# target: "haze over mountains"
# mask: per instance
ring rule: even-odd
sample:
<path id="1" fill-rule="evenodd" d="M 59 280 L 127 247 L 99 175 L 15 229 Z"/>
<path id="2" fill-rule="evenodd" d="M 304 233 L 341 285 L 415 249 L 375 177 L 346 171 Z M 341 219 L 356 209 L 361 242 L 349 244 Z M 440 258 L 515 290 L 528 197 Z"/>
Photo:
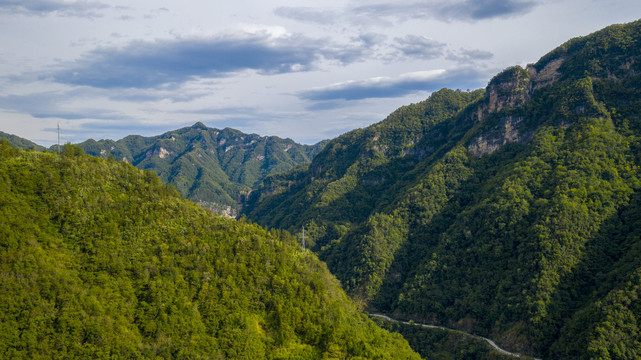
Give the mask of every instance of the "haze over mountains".
<path id="1" fill-rule="evenodd" d="M 292 358 L 307 351 L 316 357 L 345 358 L 366 348 L 366 356 L 406 350 L 404 343 L 380 333 L 384 349 L 376 349 L 372 337 L 355 344 L 345 340 L 351 329 L 336 337 L 323 326 L 296 328 L 297 323 L 309 317 L 289 309 L 283 317 L 275 317 L 278 301 L 289 301 L 303 293 L 311 302 L 300 306 L 328 308 L 322 296 L 337 296 L 321 265 L 309 254 L 311 271 L 301 264 L 294 240 L 281 230 L 297 234 L 304 227 L 311 246 L 351 297 L 371 311 L 383 312 L 399 318 L 442 325 L 489 337 L 510 350 L 551 359 L 633 359 L 641 357 L 641 117 L 641 20 L 623 25 L 614 25 L 588 36 L 572 39 L 527 67 L 513 66 L 494 76 L 485 89 L 470 91 L 442 89 L 421 102 L 401 107 L 378 124 L 346 133 L 326 144 L 304 147 L 276 138 L 257 138 L 228 129 L 215 131 L 198 124 L 151 138 L 129 137 L 117 142 L 86 142 L 81 145 L 89 154 L 126 160 L 143 169 L 152 169 L 186 196 L 200 203 L 204 196 L 218 196 L 214 202 L 231 207 L 244 194 L 242 215 L 275 233 L 232 221 L 212 225 L 223 241 L 218 271 L 222 282 L 215 296 L 226 296 L 224 284 L 236 282 L 236 275 L 265 294 L 247 300 L 232 290 L 231 298 L 253 310 L 247 317 L 233 320 L 229 328 L 249 335 L 246 349 Z M 101 170 L 91 187 L 53 183 L 76 200 L 59 203 L 37 191 L 49 179 L 58 179 L 54 155 L 7 150 L 7 200 L 24 193 L 31 208 L 45 208 L 41 224 L 7 239 L 27 238 L 32 242 L 7 241 L 5 253 L 20 257 L 48 244 L 33 245 L 41 233 L 53 237 L 63 259 L 96 255 L 92 234 L 72 232 L 74 221 L 97 224 L 93 231 L 103 236 L 100 223 L 110 224 L 111 214 L 102 219 L 74 208 L 126 205 L 117 190 L 94 198 L 85 194 L 103 193 L 99 178 L 114 176 Z M 171 258 L 160 240 L 166 230 L 172 239 L 168 246 L 177 252 L 192 250 L 180 234 L 195 223 L 188 219 L 186 228 L 173 206 L 164 205 L 172 216 L 169 228 L 162 226 L 163 215 L 153 213 L 150 245 L 141 264 L 120 257 L 104 259 L 104 273 L 123 268 L 141 278 L 132 279 L 140 304 L 148 298 L 163 303 L 148 286 L 144 269 L 169 255 L 169 268 L 159 274 L 188 278 L 190 295 L 201 289 L 201 268 L 181 256 Z M 148 202 L 128 204 L 119 216 L 155 206 L 154 192 L 162 194 L 160 204 L 182 203 L 199 220 L 204 212 L 187 207 L 148 172 L 141 175 L 124 164 L 81 157 L 72 145 L 67 147 L 67 174 L 83 174 L 75 165 L 125 170 L 138 186 L 153 183 Z M 127 325 L 139 332 L 144 355 L 166 348 L 162 332 L 148 330 L 146 320 Z M 138 238 L 127 231 L 146 231 L 142 218 L 132 226 L 117 224 L 106 240 L 133 241 Z M 270 264 L 283 261 L 287 274 L 299 272 L 303 279 L 320 275 L 324 280 L 304 280 L 292 274 L 282 299 L 273 294 L 283 280 Z M 224 262 L 240 254 L 250 258 L 230 274 Z M 94 286 L 91 272 L 77 287 Z M 198 230 L 193 242 L 200 243 L 207 232 Z M 254 266 L 262 270 L 254 278 L 246 272 Z M 317 314 L 321 319 L 336 319 L 331 307 L 329 315 Z M 37 174 L 34 186 L 23 172 Z M 21 275 L 23 260 L 11 264 Z M 266 257 L 251 257 L 265 246 Z M 127 251 L 139 250 L 126 243 Z"/>

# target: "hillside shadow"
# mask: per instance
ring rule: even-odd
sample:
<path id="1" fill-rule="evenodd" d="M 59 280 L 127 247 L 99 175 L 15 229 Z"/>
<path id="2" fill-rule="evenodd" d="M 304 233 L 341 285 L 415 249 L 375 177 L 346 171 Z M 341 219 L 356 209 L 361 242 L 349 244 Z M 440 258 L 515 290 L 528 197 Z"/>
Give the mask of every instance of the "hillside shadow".
<path id="1" fill-rule="evenodd" d="M 547 342 L 541 343 L 540 350 L 545 351 L 552 349 L 550 356 L 564 356 L 570 358 L 581 355 L 586 350 L 559 346 L 557 341 L 575 343 L 584 341 L 584 345 L 588 346 L 587 331 L 580 323 L 581 318 L 591 314 L 581 313 L 591 304 L 604 299 L 612 290 L 624 287 L 626 282 L 630 282 L 630 276 L 641 267 L 641 192 L 638 191 L 632 195 L 628 205 L 621 208 L 602 223 L 598 231 L 586 244 L 583 257 L 573 270 L 560 279 L 560 286 L 552 293 L 548 316 L 544 321 L 544 326 L 541 330 Z M 574 335 L 575 339 L 568 339 Z"/>

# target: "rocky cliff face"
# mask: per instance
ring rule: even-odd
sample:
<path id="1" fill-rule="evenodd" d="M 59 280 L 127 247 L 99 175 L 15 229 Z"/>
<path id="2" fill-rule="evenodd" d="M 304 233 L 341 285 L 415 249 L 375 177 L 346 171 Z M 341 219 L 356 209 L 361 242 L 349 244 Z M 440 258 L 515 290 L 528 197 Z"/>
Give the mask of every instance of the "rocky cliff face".
<path id="1" fill-rule="evenodd" d="M 566 59 L 562 58 L 559 58 L 549 62 L 538 72 L 534 66 L 528 66 L 526 70 L 532 80 L 532 84 L 531 89 L 536 90 L 541 88 L 552 84 L 556 82 L 560 79 L 561 75 L 559 69 Z"/>
<path id="2" fill-rule="evenodd" d="M 530 86 L 531 80 L 528 72 L 519 66 L 515 66 L 505 70 L 491 80 L 487 87 L 486 94 L 486 99 L 487 105 L 485 109 L 487 114 L 497 113 L 506 108 L 513 108 L 521 105 L 530 99 Z"/>
<path id="3" fill-rule="evenodd" d="M 501 118 L 500 124 L 496 126 L 489 131 L 473 139 L 467 147 L 466 149 L 478 157 L 480 157 L 484 154 L 490 154 L 504 146 L 511 143 L 524 141 L 527 137 L 519 134 L 519 126 L 523 119 L 522 117 L 512 116 L 506 116 Z"/>
<path id="4" fill-rule="evenodd" d="M 521 106 L 530 100 L 533 87 L 530 71 L 519 66 L 515 66 L 507 69 L 493 78 L 487 86 L 484 101 L 478 105 L 477 110 L 473 113 L 474 121 L 478 123 L 483 123 L 493 116 Z M 523 141 L 526 137 L 519 134 L 523 117 L 507 114 L 500 117 L 497 125 L 470 140 L 467 146 L 468 151 L 479 157 L 486 153 L 490 154 L 505 145 L 510 143 Z"/>
<path id="5" fill-rule="evenodd" d="M 559 70 L 565 60 L 561 57 L 548 62 L 539 72 L 534 65 L 528 65 L 525 69 L 519 66 L 510 67 L 492 79 L 486 89 L 485 101 L 479 105 L 474 115 L 476 121 L 480 123 L 485 121 L 493 115 L 499 114 L 498 124 L 469 141 L 467 149 L 479 158 L 484 154 L 489 154 L 510 143 L 527 141 L 531 134 L 522 133 L 521 128 L 524 118 L 518 115 L 510 114 L 510 110 L 523 106 L 531 99 L 534 92 L 559 81 L 561 74 Z"/>

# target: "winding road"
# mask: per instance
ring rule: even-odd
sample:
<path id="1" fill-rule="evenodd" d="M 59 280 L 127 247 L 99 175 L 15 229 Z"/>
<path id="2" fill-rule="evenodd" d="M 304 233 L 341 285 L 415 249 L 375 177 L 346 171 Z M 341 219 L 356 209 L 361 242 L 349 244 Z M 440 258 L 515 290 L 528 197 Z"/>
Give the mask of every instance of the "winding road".
<path id="1" fill-rule="evenodd" d="M 463 331 L 444 327 L 435 325 L 424 324 L 412 322 L 412 323 L 391 318 L 388 316 L 382 314 L 370 313 L 369 316 L 374 317 L 381 318 L 386 320 L 392 322 L 400 323 L 408 325 L 420 326 L 426 328 L 438 329 L 447 331 L 451 331 L 463 334 L 468 336 L 474 338 L 485 341 L 493 348 L 497 351 L 502 354 L 519 358 L 532 358 L 535 360 L 542 360 L 533 357 L 511 352 L 501 348 L 491 339 L 476 335 L 467 333 Z"/>

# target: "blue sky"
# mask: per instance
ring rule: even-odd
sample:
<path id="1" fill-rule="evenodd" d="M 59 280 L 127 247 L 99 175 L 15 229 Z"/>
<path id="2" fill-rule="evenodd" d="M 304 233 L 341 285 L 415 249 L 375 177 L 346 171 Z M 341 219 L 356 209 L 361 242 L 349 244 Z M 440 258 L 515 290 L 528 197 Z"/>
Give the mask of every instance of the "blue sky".
<path id="1" fill-rule="evenodd" d="M 286 137 L 309 144 L 378 122 L 398 107 L 422 100 L 439 88 L 474 89 L 485 86 L 492 75 L 509 66 L 536 62 L 541 56 L 572 37 L 586 35 L 611 24 L 630 22 L 641 17 L 638 0 L 465 0 L 447 1 L 365 0 L 281 1 L 277 0 L 217 2 L 201 0 L 147 1 L 0 0 L 0 131 L 15 134 L 47 146 L 56 142 L 56 125 L 60 123 L 62 141 L 79 142 L 90 138 L 115 140 L 130 134 L 155 135 L 200 121 L 215 128 L 232 127 L 248 133 Z"/>

